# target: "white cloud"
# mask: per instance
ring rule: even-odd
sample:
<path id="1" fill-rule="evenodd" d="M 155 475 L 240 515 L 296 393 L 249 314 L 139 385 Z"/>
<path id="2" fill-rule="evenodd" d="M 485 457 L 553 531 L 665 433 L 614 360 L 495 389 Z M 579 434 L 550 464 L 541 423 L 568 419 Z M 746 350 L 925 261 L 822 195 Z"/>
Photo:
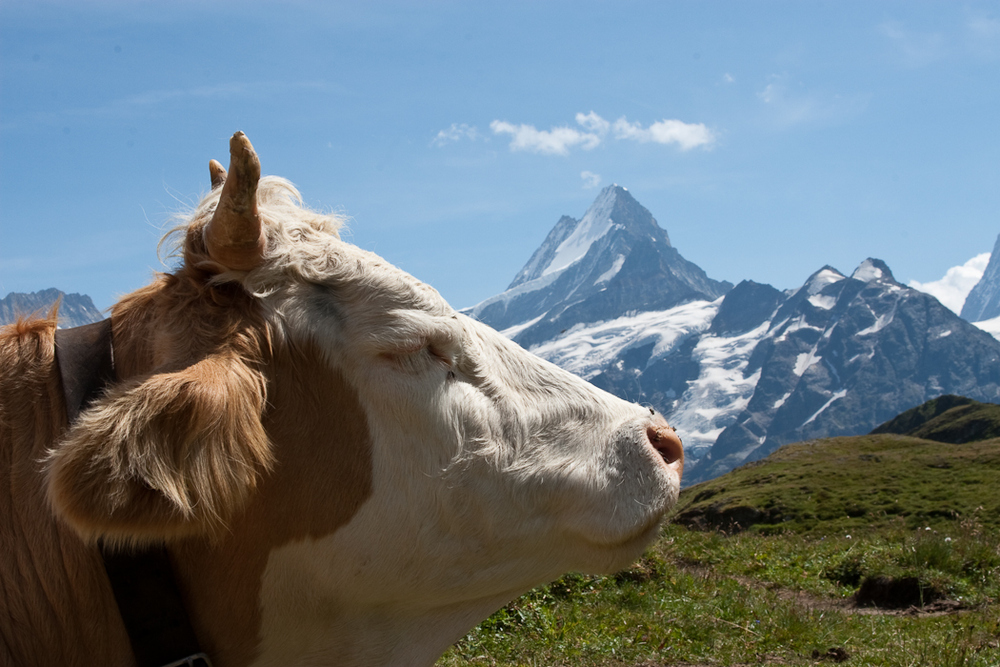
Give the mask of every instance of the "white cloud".
<path id="1" fill-rule="evenodd" d="M 725 83 L 730 84 L 735 83 L 735 78 L 729 73 L 725 73 L 723 76 L 723 80 Z"/>
<path id="2" fill-rule="evenodd" d="M 583 188 L 588 189 L 599 187 L 601 180 L 601 175 L 593 173 L 589 171 L 582 171 L 580 175 L 584 182 Z"/>
<path id="3" fill-rule="evenodd" d="M 622 117 L 615 122 L 613 127 L 616 138 L 636 140 L 642 143 L 677 144 L 680 149 L 685 151 L 698 146 L 710 146 L 715 140 L 715 136 L 703 123 L 693 124 L 680 121 L 667 119 L 653 123 L 649 127 L 644 129 L 639 123 L 629 123 L 626 118 Z"/>
<path id="4" fill-rule="evenodd" d="M 610 123 L 601 117 L 592 110 L 589 114 L 577 113 L 575 119 L 577 123 L 586 129 L 603 137 L 609 131 Z"/>
<path id="5" fill-rule="evenodd" d="M 950 268 L 940 280 L 925 283 L 921 283 L 915 280 L 910 280 L 908 286 L 932 295 L 948 308 L 957 314 L 960 312 L 969 293 L 981 278 L 990 259 L 990 253 L 983 253 L 972 258 L 962 265 Z"/>
<path id="6" fill-rule="evenodd" d="M 480 135 L 475 127 L 464 123 L 452 123 L 449 128 L 439 131 L 435 138 L 431 141 L 431 145 L 440 146 L 459 141 L 463 139 L 476 140 Z"/>
<path id="7" fill-rule="evenodd" d="M 974 325 L 990 334 L 999 340 L 1000 340 L 1000 317 L 996 317 L 991 319 L 974 323 Z"/>
<path id="8" fill-rule="evenodd" d="M 579 145 L 588 150 L 593 149 L 601 143 L 601 137 L 591 132 L 582 132 L 569 127 L 556 127 L 549 130 L 539 130 L 531 125 L 525 124 L 515 125 L 505 121 L 494 120 L 490 126 L 495 134 L 508 134 L 513 137 L 509 147 L 513 151 L 525 151 L 546 154 L 568 155 L 569 148 Z"/>
<path id="9" fill-rule="evenodd" d="M 592 111 L 586 114 L 578 112 L 574 118 L 582 130 L 566 126 L 555 127 L 549 130 L 540 130 L 529 124 L 513 124 L 506 121 L 494 120 L 490 126 L 495 134 L 509 134 L 512 138 L 509 148 L 513 151 L 526 151 L 544 154 L 567 155 L 570 149 L 578 146 L 586 150 L 590 150 L 602 144 L 610 134 L 614 140 L 631 140 L 643 143 L 674 144 L 683 152 L 699 146 L 709 147 L 717 137 L 708 127 L 700 123 L 686 123 L 679 120 L 665 119 L 644 127 L 639 123 L 630 123 L 624 116 L 612 123 Z"/>

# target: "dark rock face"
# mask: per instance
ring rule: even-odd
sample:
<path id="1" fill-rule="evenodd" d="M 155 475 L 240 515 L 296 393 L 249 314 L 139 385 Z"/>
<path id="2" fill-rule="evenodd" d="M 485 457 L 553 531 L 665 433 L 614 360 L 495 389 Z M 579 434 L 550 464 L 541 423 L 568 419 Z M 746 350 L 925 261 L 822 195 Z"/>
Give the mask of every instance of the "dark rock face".
<path id="1" fill-rule="evenodd" d="M 744 280 L 725 296 L 708 332 L 720 335 L 741 334 L 753 330 L 769 319 L 784 298 L 783 294 L 772 286 Z"/>
<path id="2" fill-rule="evenodd" d="M 984 275 L 968 295 L 961 311 L 961 317 L 971 322 L 978 322 L 1000 316 L 1000 235 L 998 237 Z"/>
<path id="3" fill-rule="evenodd" d="M 527 347 L 546 341 L 576 324 L 613 319 L 631 312 L 663 310 L 687 301 L 716 299 L 732 288 L 731 284 L 710 279 L 700 267 L 688 261 L 670 244 L 669 237 L 652 216 L 625 188 L 615 185 L 605 188 L 580 221 L 564 215 L 514 279 L 507 291 L 472 308 L 471 315 L 499 330 L 537 320 L 514 335 L 514 340 Z"/>
<path id="4" fill-rule="evenodd" d="M 898 284 L 881 261 L 867 260 L 849 279 L 828 268 L 822 269 L 777 309 L 767 336 L 755 347 L 747 372 L 759 369 L 760 377 L 745 410 L 719 436 L 709 454 L 695 465 L 689 483 L 715 477 L 746 461 L 762 458 L 782 445 L 813 438 L 866 433 L 896 415 L 940 394 L 959 394 L 985 402 L 1000 398 L 1000 341 L 954 315 L 931 296 Z"/>
<path id="5" fill-rule="evenodd" d="M 89 296 L 77 294 L 66 294 L 54 287 L 37 292 L 29 293 L 10 293 L 0 301 L 0 325 L 12 323 L 20 316 L 37 315 L 46 315 L 56 301 L 61 299 L 59 309 L 59 327 L 68 328 L 103 320 L 103 315 L 97 310 Z"/>

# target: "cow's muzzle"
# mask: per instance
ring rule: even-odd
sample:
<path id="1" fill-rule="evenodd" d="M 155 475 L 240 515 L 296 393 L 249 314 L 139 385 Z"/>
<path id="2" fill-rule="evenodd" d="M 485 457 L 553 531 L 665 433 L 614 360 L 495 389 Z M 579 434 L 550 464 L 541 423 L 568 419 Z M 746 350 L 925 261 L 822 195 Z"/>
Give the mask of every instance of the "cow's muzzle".
<path id="1" fill-rule="evenodd" d="M 650 444 L 659 454 L 666 464 L 677 472 L 679 479 L 682 474 L 684 463 L 684 453 L 682 443 L 674 428 L 661 418 L 653 421 L 647 426 L 646 435 Z"/>

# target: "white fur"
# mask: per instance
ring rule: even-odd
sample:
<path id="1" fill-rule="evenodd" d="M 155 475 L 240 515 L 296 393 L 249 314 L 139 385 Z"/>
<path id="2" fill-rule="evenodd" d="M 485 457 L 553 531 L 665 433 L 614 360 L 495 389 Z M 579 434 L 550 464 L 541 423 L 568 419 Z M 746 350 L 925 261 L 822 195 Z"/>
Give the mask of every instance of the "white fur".
<path id="1" fill-rule="evenodd" d="M 373 493 L 348 524 L 329 536 L 284 545 L 270 554 L 261 592 L 262 638 L 259 664 L 428 665 L 452 642 L 509 599 L 568 570 L 608 572 L 629 564 L 655 534 L 660 517 L 677 499 L 680 471 L 664 462 L 645 438 L 650 410 L 620 400 L 526 352 L 491 329 L 455 312 L 435 291 L 377 257 L 338 239 L 338 219 L 302 210 L 297 192 L 282 179 L 264 178 L 258 198 L 269 244 L 264 266 L 247 273 L 222 276 L 239 281 L 260 298 L 275 332 L 291 341 L 311 339 L 357 391 L 367 416 L 373 447 Z M 201 203 L 195 219 L 210 217 L 218 193 Z"/>

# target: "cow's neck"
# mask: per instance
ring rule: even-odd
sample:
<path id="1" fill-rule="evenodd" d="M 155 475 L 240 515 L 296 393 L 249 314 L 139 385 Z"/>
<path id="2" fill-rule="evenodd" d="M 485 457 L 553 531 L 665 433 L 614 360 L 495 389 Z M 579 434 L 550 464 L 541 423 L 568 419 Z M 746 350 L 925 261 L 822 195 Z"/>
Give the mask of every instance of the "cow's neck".
<path id="1" fill-rule="evenodd" d="M 0 492 L 0 638 L 0 664 L 131 664 L 131 651 L 96 547 L 84 545 L 74 533 L 52 515 L 46 496 L 41 461 L 66 427 L 65 408 L 53 351 L 54 322 L 37 321 L 28 330 L 5 336 L 0 342 L 4 346 L 0 388 Z M 8 354 L 16 337 L 19 359 Z"/>
<path id="2" fill-rule="evenodd" d="M 327 537 L 349 522 L 371 493 L 371 443 L 365 414 L 352 388 L 337 371 L 329 368 L 310 344 L 300 344 L 293 350 L 276 350 L 274 367 L 278 369 L 269 382 L 269 409 L 263 420 L 276 455 L 277 469 L 262 479 L 248 506 L 234 518 L 222 540 L 192 539 L 170 546 L 184 594 L 189 600 L 189 610 L 203 647 L 218 667 L 252 664 L 261 655 L 263 607 L 274 603 L 263 599 L 262 582 L 271 554 L 287 545 Z M 317 496 L 312 490 L 325 487 L 326 492 Z M 302 609 L 302 598 L 291 606 Z"/>

